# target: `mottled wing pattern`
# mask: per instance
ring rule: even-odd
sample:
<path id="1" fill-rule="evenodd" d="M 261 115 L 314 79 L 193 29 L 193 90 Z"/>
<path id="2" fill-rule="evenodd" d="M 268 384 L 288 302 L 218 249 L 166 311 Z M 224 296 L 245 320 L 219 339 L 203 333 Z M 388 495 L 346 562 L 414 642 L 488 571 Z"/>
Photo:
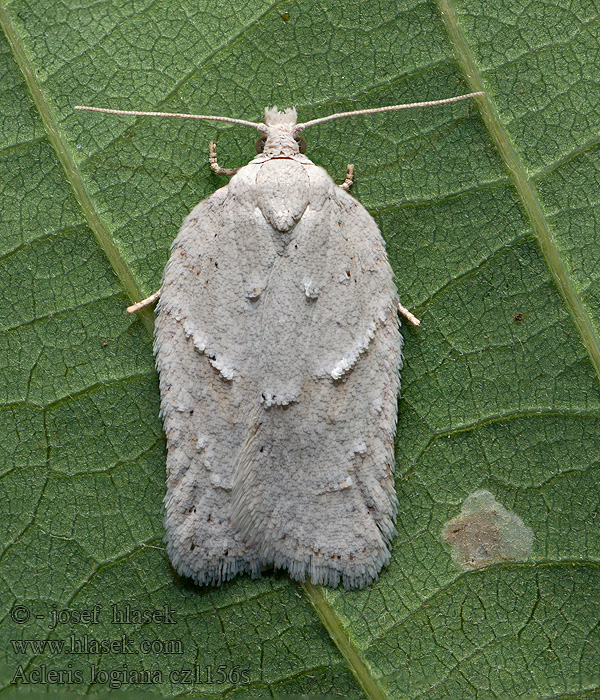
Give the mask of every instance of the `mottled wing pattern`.
<path id="1" fill-rule="evenodd" d="M 352 587 L 368 584 L 388 560 L 396 506 L 393 478 L 393 438 L 396 422 L 401 346 L 396 307 L 396 293 L 380 233 L 374 221 L 359 203 L 335 185 L 325 171 L 311 164 L 303 166 L 309 177 L 308 204 L 282 254 L 275 259 L 270 283 L 263 302 L 259 383 L 261 405 L 254 403 L 246 441 L 237 463 L 234 490 L 234 520 L 245 541 L 258 548 L 262 560 L 288 569 L 293 577 L 302 579 L 308 573 L 314 582 Z"/>
<path id="2" fill-rule="evenodd" d="M 168 485 L 166 519 L 168 549 L 176 569 L 202 583 L 224 580 L 244 570 L 257 574 L 262 566 L 287 567 L 292 577 L 331 585 L 362 586 L 373 580 L 389 558 L 389 543 L 394 531 L 396 499 L 393 483 L 393 448 L 402 341 L 398 329 L 395 288 L 380 233 L 366 209 L 334 183 L 324 170 L 302 158 L 273 159 L 243 167 L 227 186 L 196 207 L 182 227 L 166 269 L 156 328 L 157 363 L 160 373 L 163 418 L 168 440 Z"/>
<path id="3" fill-rule="evenodd" d="M 245 571 L 258 576 L 260 568 L 258 551 L 247 546 L 232 526 L 230 520 L 235 458 L 245 440 L 247 427 L 247 408 L 251 398 L 250 380 L 241 369 L 250 363 L 255 343 L 248 330 L 259 325 L 259 321 L 248 322 L 256 312 L 243 293 L 243 271 L 246 252 L 237 248 L 239 229 L 231 227 L 233 203 L 225 186 L 199 204 L 186 219 L 172 249 L 172 255 L 166 267 L 155 327 L 155 354 L 160 377 L 161 409 L 167 440 L 167 494 L 165 500 L 165 522 L 167 550 L 176 570 L 202 584 L 220 582 Z M 254 251 L 268 261 L 270 252 L 266 249 Z"/>

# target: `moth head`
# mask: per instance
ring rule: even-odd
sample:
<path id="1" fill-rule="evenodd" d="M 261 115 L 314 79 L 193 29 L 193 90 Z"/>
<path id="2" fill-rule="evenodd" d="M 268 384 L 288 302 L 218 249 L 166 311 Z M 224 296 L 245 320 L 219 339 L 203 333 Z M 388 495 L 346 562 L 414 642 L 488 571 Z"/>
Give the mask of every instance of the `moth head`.
<path id="1" fill-rule="evenodd" d="M 275 106 L 271 108 L 265 108 L 265 130 L 262 137 L 256 141 L 256 152 L 271 157 L 285 157 L 306 152 L 306 142 L 296 134 L 297 113 L 294 107 L 279 111 Z"/>

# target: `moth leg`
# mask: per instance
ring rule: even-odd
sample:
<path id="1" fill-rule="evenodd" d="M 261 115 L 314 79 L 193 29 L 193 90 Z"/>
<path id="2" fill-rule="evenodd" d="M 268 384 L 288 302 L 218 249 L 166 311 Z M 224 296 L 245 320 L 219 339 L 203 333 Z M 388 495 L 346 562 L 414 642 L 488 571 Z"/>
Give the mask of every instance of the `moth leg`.
<path id="1" fill-rule="evenodd" d="M 417 318 L 405 307 L 402 304 L 398 303 L 398 308 L 401 314 L 414 326 L 419 326 L 421 321 Z"/>
<path id="2" fill-rule="evenodd" d="M 209 147 L 209 160 L 210 166 L 213 171 L 216 175 L 222 175 L 231 176 L 236 174 L 240 168 L 223 168 L 219 166 L 217 161 L 216 146 L 216 142 L 210 142 Z"/>
<path id="3" fill-rule="evenodd" d="M 161 293 L 162 289 L 160 289 L 147 298 L 127 307 L 126 311 L 130 314 L 136 313 L 138 311 L 148 306 L 157 301 Z"/>
<path id="4" fill-rule="evenodd" d="M 347 191 L 349 189 L 353 182 L 354 164 L 347 164 L 347 175 L 345 181 L 339 187 Z"/>

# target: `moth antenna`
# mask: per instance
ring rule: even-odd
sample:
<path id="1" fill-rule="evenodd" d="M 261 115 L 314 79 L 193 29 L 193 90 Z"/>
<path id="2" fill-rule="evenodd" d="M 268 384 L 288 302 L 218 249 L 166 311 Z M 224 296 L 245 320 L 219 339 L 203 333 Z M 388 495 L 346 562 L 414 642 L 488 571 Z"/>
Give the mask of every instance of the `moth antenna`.
<path id="1" fill-rule="evenodd" d="M 182 113 L 150 112 L 112 109 L 87 106 L 75 106 L 74 109 L 79 110 L 90 111 L 111 114 L 134 116 L 147 116 L 168 117 L 218 121 L 253 127 L 262 133 L 266 133 L 266 125 L 262 123 L 256 123 L 240 119 L 218 116 L 195 115 Z"/>
<path id="2" fill-rule="evenodd" d="M 310 126 L 349 116 L 362 115 L 390 111 L 420 107 L 427 107 L 447 104 L 470 98 L 484 95 L 484 92 L 475 92 L 438 100 L 396 105 L 338 113 L 299 124 L 295 127 L 295 132 L 298 133 Z"/>

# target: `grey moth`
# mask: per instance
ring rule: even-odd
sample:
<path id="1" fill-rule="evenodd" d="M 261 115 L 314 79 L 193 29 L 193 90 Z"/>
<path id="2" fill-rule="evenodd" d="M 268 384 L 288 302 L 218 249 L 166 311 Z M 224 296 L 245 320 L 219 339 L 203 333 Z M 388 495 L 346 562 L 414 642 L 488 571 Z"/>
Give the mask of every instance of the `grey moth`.
<path id="1" fill-rule="evenodd" d="M 403 341 L 398 328 L 398 300 L 381 233 L 366 209 L 347 192 L 352 172 L 341 187 L 305 155 L 300 133 L 309 126 L 344 116 L 450 102 L 479 93 L 444 100 L 345 113 L 298 124 L 295 109 L 266 109 L 264 124 L 220 117 L 194 116 L 252 126 L 262 133 L 254 160 L 233 172 L 219 168 L 213 146 L 210 162 L 216 173 L 233 174 L 229 183 L 198 204 L 186 218 L 174 242 L 159 292 L 130 308 L 132 312 L 157 299 L 154 348 L 160 377 L 161 409 L 167 440 L 167 486 L 165 518 L 167 552 L 176 570 L 199 584 L 222 583 L 243 572 L 258 577 L 265 568 L 286 569 L 294 580 L 358 589 L 374 581 L 389 560 L 397 508 L 394 484 L 394 443 Z M 89 108 L 116 113 L 161 115 Z"/>

